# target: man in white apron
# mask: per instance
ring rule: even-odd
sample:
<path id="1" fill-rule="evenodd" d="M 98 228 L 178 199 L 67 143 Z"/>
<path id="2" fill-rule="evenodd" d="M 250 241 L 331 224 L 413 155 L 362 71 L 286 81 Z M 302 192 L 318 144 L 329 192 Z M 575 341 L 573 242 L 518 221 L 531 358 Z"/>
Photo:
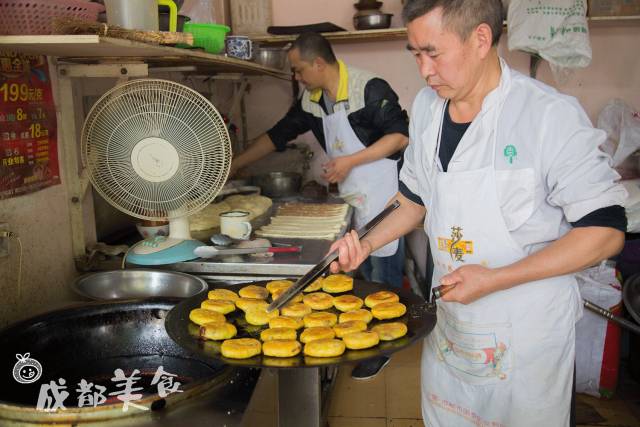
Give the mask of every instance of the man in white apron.
<path id="1" fill-rule="evenodd" d="M 276 150 L 283 151 L 289 141 L 306 132 L 311 130 L 331 160 L 322 166 L 325 171 L 324 178 L 331 183 L 337 183 L 341 197 L 354 207 L 354 227 L 360 228 L 379 213 L 398 190 L 398 163 L 402 151 L 408 143 L 408 123 L 406 114 L 399 105 L 397 95 L 385 81 L 371 73 L 348 66 L 337 60 L 329 42 L 319 34 L 307 33 L 298 37 L 288 55 L 296 79 L 306 87 L 301 97 L 297 99 L 285 117 L 266 133 L 262 135 L 246 150 L 232 161 L 232 173 Z M 397 239 L 372 253 L 363 269 L 363 273 L 367 279 L 399 287 L 402 283 L 403 250 L 399 246 Z"/>
<path id="2" fill-rule="evenodd" d="M 422 361 L 422 407 L 425 426 L 570 426 L 570 406 L 575 355 L 574 323 L 581 315 L 580 298 L 573 274 L 621 251 L 626 223 L 622 206 L 626 194 L 608 160 L 597 147 L 606 140 L 604 132 L 594 129 L 576 100 L 510 69 L 498 55 L 497 45 L 503 25 L 500 0 L 407 0 L 403 13 L 408 29 L 408 47 L 429 87 L 422 90 L 414 101 L 410 125 L 410 142 L 400 176 L 399 207 L 361 242 L 354 233 L 333 244 L 340 253 L 339 263 L 332 264 L 332 271 L 352 270 L 373 250 L 408 232 L 423 220 L 434 259 L 433 285 L 455 285 L 438 303 L 438 325 L 424 342 Z"/>

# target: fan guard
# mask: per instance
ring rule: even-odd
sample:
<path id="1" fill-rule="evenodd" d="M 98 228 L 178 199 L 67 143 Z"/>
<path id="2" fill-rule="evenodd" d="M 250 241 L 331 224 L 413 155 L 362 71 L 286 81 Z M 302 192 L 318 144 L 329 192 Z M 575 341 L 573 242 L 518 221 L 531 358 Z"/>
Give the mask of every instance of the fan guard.
<path id="1" fill-rule="evenodd" d="M 172 219 L 190 215 L 212 202 L 225 183 L 229 172 L 231 159 L 231 143 L 225 123 L 216 109 L 205 97 L 185 86 L 171 81 L 156 79 L 140 79 L 121 84 L 104 94 L 91 109 L 82 129 L 81 148 L 82 160 L 92 184 L 105 200 L 121 211 L 137 218 L 153 220 Z"/>

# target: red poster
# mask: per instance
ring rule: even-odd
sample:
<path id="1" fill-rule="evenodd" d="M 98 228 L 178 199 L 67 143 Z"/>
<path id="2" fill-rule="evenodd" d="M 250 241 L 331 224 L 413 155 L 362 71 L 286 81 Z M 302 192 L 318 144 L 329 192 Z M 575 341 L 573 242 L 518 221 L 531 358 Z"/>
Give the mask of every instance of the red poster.
<path id="1" fill-rule="evenodd" d="M 45 56 L 24 55 L 19 53 L 0 50 L 0 200 L 33 192 L 60 183 L 57 143 L 57 127 L 55 110 L 47 61 Z"/>

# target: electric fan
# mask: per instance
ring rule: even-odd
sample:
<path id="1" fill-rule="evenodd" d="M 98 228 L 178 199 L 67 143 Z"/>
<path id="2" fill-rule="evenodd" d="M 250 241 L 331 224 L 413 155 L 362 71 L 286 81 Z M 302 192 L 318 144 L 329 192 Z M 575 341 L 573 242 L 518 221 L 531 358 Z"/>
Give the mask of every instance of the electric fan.
<path id="1" fill-rule="evenodd" d="M 140 242 L 131 248 L 126 261 L 140 265 L 161 265 L 198 258 L 192 251 L 205 244 L 190 237 L 188 217 L 213 201 L 227 179 L 231 160 L 231 142 L 224 121 L 213 105 L 199 93 L 181 84 L 159 79 L 142 79 L 128 82 L 115 87 L 102 96 L 92 108 L 83 124 L 81 144 L 82 160 L 92 184 L 101 196 L 119 210 L 139 219 L 156 220 L 169 220 L 170 232 L 168 237 L 160 236 Z"/>

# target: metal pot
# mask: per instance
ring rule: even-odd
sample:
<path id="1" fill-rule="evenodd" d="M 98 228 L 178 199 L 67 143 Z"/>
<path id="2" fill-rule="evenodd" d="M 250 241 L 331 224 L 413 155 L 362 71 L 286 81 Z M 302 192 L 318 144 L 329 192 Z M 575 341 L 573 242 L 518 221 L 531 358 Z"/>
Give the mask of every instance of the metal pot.
<path id="1" fill-rule="evenodd" d="M 380 29 L 389 28 L 391 24 L 391 19 L 394 14 L 382 13 L 374 13 L 370 14 L 362 15 L 357 15 L 353 17 L 354 27 L 358 30 Z"/>
<path id="2" fill-rule="evenodd" d="M 170 26 L 169 21 L 170 23 L 170 14 L 167 12 L 159 12 L 159 31 L 169 31 Z M 190 17 L 183 15 L 177 15 L 177 27 L 176 32 L 183 32 L 184 23 L 190 21 Z"/>
<path id="3" fill-rule="evenodd" d="M 281 70 L 285 68 L 287 61 L 287 51 L 280 47 L 258 47 L 254 52 L 253 61 L 263 66 Z"/>
<path id="4" fill-rule="evenodd" d="M 186 298 L 197 294 L 207 289 L 208 285 L 200 278 L 185 273 L 166 271 L 159 271 L 140 269 L 127 269 L 87 274 L 76 279 L 71 288 L 77 293 L 87 298 L 95 300 L 111 300 L 162 297 Z"/>
<path id="5" fill-rule="evenodd" d="M 269 197 L 286 197 L 298 194 L 301 187 L 302 179 L 301 174 L 293 172 L 273 172 L 271 173 L 265 174 L 252 177 L 252 183 L 260 187 L 263 194 Z"/>

